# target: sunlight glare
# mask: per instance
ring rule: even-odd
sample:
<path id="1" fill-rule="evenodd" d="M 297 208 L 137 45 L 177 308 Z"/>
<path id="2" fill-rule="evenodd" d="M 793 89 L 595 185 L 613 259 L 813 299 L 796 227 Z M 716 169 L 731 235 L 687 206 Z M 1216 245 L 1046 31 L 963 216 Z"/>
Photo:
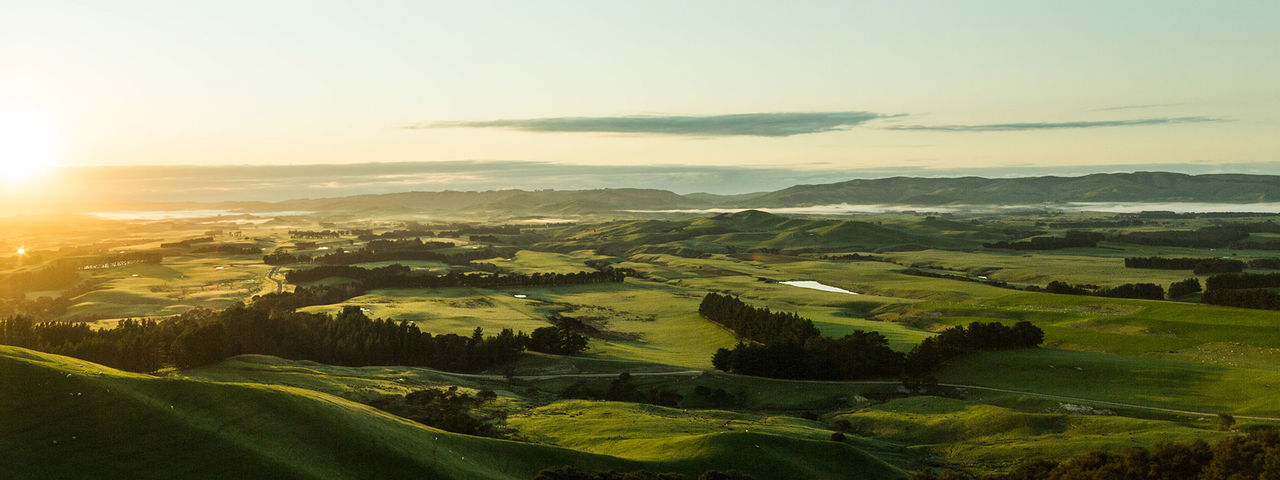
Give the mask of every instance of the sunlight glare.
<path id="1" fill-rule="evenodd" d="M 37 176 L 52 167 L 58 160 L 59 140 L 57 130 L 47 116 L 31 110 L 3 109 L 0 113 L 0 182 L 11 187 Z"/>

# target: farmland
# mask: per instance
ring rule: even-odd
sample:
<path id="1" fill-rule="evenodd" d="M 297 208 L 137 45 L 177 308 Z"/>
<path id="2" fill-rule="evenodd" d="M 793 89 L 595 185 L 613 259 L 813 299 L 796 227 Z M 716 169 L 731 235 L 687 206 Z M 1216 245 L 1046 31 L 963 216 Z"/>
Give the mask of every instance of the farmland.
<path id="1" fill-rule="evenodd" d="M 584 284 L 364 288 L 366 280 L 337 276 L 292 285 L 287 273 L 316 267 L 306 262 L 267 266 L 260 255 L 160 244 L 206 234 L 209 226 L 146 222 L 126 235 L 110 224 L 95 231 L 112 250 L 163 253 L 161 261 L 80 272 L 61 285 L 44 285 L 5 305 L 14 313 L 108 332 L 126 319 L 200 315 L 295 290 L 358 287 L 351 296 L 298 308 L 298 314 L 386 319 L 436 335 L 493 335 L 507 328 L 525 335 L 571 319 L 586 328 L 586 348 L 573 356 L 524 351 L 513 361 L 477 371 L 452 372 L 426 366 L 336 365 L 245 352 L 194 368 L 131 373 L 26 348 L 3 347 L 0 364 L 9 388 L 45 384 L 39 396 L 5 399 L 6 420 L 19 410 L 41 414 L 85 404 L 163 425 L 186 443 L 222 452 L 171 474 L 180 475 L 226 462 L 262 475 L 293 478 L 353 478 L 368 471 L 462 478 L 530 478 L 544 468 L 568 463 L 593 469 L 669 471 L 695 476 L 706 470 L 739 470 L 764 478 L 902 478 L 923 470 L 1003 473 L 1029 455 L 1057 461 L 1096 449 L 1115 450 L 1167 441 L 1215 440 L 1279 423 L 1280 312 L 1201 304 L 1196 297 L 1154 300 L 1038 292 L 1051 281 L 1106 287 L 1143 282 L 1163 285 L 1198 276 L 1189 271 L 1125 268 L 1123 258 L 1137 256 L 1271 258 L 1270 251 L 1147 246 L 1106 240 L 1093 247 L 1015 252 L 981 246 L 1038 227 L 1034 235 L 1055 236 L 1070 230 L 1047 228 L 1039 213 L 939 217 L 929 213 L 865 215 L 853 219 L 785 216 L 749 211 L 709 216 L 687 215 L 523 227 L 518 234 L 457 235 L 448 224 L 423 241 L 447 242 L 444 253 L 497 247 L 504 255 L 473 260 L 383 260 L 353 264 L 356 272 L 406 267 L 406 275 L 564 275 L 611 269 L 627 273 L 622 281 Z M 744 340 L 698 314 L 699 303 L 708 292 L 731 295 L 754 307 L 797 314 L 828 338 L 873 331 L 903 354 L 948 328 L 979 322 L 1030 323 L 1045 333 L 1040 348 L 969 353 L 944 363 L 921 388 L 891 377 L 836 381 L 761 378 L 717 371 L 712 356 Z M 76 420 L 82 431 L 34 423 L 5 424 L 40 437 L 34 444 L 6 444 L 11 459 L 39 458 L 73 440 L 88 446 L 69 458 L 66 468 L 145 449 L 157 458 L 183 458 L 181 453 L 158 445 L 114 443 L 111 438 L 143 435 L 105 417 Z M 334 251 L 359 251 L 371 243 L 351 233 L 297 247 L 296 232 L 316 226 L 317 218 L 302 216 L 265 224 L 226 226 L 211 241 L 318 259 Z M 467 412 L 499 433 L 478 437 L 444 431 L 374 407 L 419 391 L 451 389 L 466 395 L 494 392 Z M 31 257 L 9 261 L 6 276 L 41 270 Z M 1167 220 L 1159 228 L 1201 228 L 1205 219 Z M 395 232 L 406 227 L 387 219 L 362 232 Z M 1074 213 L 1074 223 L 1111 219 L 1111 214 Z M 1231 430 L 1221 429 L 1219 413 L 1236 418 Z M 1105 236 L 1152 227 L 1102 229 Z M 782 283 L 809 281 L 830 291 Z M 129 466 L 121 463 L 106 476 L 122 476 Z M 281 434 L 302 423 L 308 431 Z"/>

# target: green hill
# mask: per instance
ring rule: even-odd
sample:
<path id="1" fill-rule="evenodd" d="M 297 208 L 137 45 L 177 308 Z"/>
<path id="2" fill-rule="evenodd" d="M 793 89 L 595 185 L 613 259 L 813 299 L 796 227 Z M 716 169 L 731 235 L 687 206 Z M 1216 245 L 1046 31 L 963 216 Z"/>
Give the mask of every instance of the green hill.
<path id="1" fill-rule="evenodd" d="M 429 428 L 338 397 L 296 388 L 240 383 L 222 383 L 155 377 L 127 373 L 70 358 L 11 347 L 0 347 L 0 446 L 0 463 L 6 466 L 5 478 L 201 478 L 340 479 L 345 478 L 528 479 L 544 467 L 571 463 L 586 468 L 637 469 L 644 464 L 551 447 L 453 434 Z"/>
<path id="2" fill-rule="evenodd" d="M 991 179 L 978 177 L 942 178 L 898 177 L 875 179 L 859 179 L 836 183 L 815 185 L 798 185 L 745 200 L 741 205 L 752 207 L 777 207 L 847 203 L 854 204 L 896 204 L 919 205 L 970 204 L 976 205 L 1057 203 L 1070 202 L 1210 202 L 1243 203 L 1280 201 L 1280 176 L 1230 174 L 1192 175 L 1164 172 L 1136 172 L 1130 173 L 1096 174 L 1074 177 L 1059 177 L 1053 176 Z"/>
<path id="3" fill-rule="evenodd" d="M 941 235 L 935 231 L 886 226 L 861 221 L 799 218 L 776 215 L 757 210 L 744 211 L 676 221 L 643 220 L 614 222 L 571 227 L 559 233 L 553 241 L 542 244 L 539 248 L 560 250 L 605 247 L 600 251 L 615 255 L 631 253 L 666 253 L 688 256 L 704 253 L 731 253 L 766 248 L 788 251 L 804 250 L 813 251 L 876 250 L 977 247 L 979 241 Z"/>
<path id="4" fill-rule="evenodd" d="M 686 434 L 671 428 L 664 419 L 680 411 L 624 404 L 585 402 L 569 405 L 594 412 L 580 421 L 599 420 L 591 429 L 575 428 L 557 417 L 541 417 L 540 435 L 572 437 L 598 446 L 577 451 L 557 446 L 467 436 L 434 429 L 328 394 L 301 388 L 255 383 L 234 383 L 131 374 L 76 359 L 0 345 L 0 465 L 6 466 L 5 479 L 66 478 L 238 478 L 305 479 L 383 478 L 446 479 L 529 479 L 548 466 L 570 464 L 586 470 L 631 470 L 674 471 L 693 476 L 708 468 L 748 470 L 762 478 L 901 478 L 903 472 L 856 447 L 870 441 L 854 439 L 847 445 L 813 438 L 819 430 L 806 426 L 808 435 L 790 435 L 790 430 Z M 630 441 L 592 440 L 591 432 L 619 422 L 648 424 L 648 437 Z M 567 447 L 576 441 L 554 442 Z"/>

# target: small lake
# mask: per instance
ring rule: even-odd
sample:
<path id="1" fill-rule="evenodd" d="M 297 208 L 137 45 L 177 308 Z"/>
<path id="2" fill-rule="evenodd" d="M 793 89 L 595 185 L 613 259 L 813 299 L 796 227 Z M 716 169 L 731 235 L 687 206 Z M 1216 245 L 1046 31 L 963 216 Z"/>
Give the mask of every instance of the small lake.
<path id="1" fill-rule="evenodd" d="M 840 293 L 854 295 L 860 295 L 859 293 L 823 284 L 816 281 L 785 281 L 778 283 L 792 286 L 835 293 Z"/>

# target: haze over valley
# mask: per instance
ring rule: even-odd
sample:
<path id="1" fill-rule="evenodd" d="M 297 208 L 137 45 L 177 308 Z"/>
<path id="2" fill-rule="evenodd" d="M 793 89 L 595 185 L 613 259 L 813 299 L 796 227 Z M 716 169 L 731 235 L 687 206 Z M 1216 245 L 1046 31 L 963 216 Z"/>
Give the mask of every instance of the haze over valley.
<path id="1" fill-rule="evenodd" d="M 1277 3 L 1133 2 L 600 2 L 0 1 L 0 479 L 50 479 L 869 480 L 1232 480 L 1280 478 L 1280 82 Z"/>

